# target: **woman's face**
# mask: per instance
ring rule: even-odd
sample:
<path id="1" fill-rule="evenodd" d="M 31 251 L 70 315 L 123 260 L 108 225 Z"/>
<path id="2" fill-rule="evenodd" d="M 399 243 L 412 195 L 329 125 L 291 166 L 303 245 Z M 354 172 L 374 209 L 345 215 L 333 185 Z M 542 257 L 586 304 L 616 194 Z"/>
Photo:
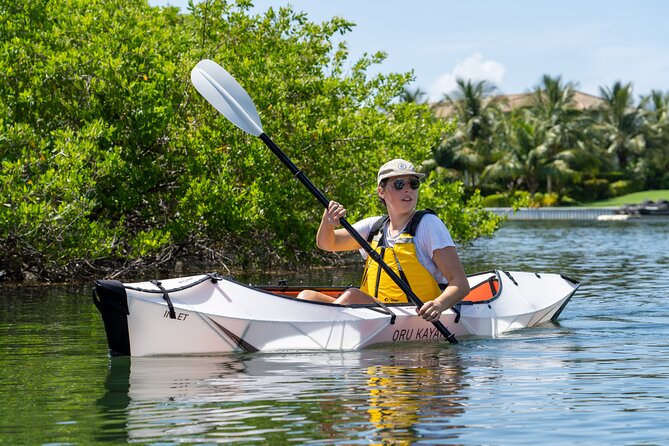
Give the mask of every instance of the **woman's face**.
<path id="1" fill-rule="evenodd" d="M 400 212 L 410 212 L 414 210 L 416 206 L 418 195 L 418 187 L 420 184 L 418 177 L 411 175 L 404 175 L 406 176 L 390 177 L 384 187 L 379 186 L 377 190 L 379 197 L 385 200 L 386 206 L 390 209 Z"/>

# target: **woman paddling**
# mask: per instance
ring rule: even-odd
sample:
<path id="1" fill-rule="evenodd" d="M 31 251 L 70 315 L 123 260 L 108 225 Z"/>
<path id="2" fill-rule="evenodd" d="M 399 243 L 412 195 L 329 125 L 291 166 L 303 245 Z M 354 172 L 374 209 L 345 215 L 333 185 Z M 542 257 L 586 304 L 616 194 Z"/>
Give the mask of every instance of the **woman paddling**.
<path id="1" fill-rule="evenodd" d="M 449 231 L 440 219 L 431 211 L 416 211 L 419 185 L 424 174 L 416 172 L 413 164 L 401 159 L 393 159 L 381 167 L 377 176 L 377 194 L 387 210 L 388 215 L 366 218 L 352 225 L 362 237 L 366 238 L 383 259 L 401 278 L 407 282 L 414 292 L 424 303 L 416 312 L 427 321 L 437 321 L 443 311 L 459 303 L 469 292 L 468 282 Z M 332 252 L 359 249 L 367 260 L 360 289 L 351 287 L 336 299 L 313 290 L 303 290 L 297 298 L 315 301 L 342 304 L 372 303 L 377 299 L 384 303 L 408 302 L 405 294 L 378 265 L 375 261 L 369 258 L 355 239 L 344 229 L 337 229 L 340 218 L 346 216 L 346 209 L 336 202 L 331 201 L 324 213 L 317 234 L 317 247 Z"/>

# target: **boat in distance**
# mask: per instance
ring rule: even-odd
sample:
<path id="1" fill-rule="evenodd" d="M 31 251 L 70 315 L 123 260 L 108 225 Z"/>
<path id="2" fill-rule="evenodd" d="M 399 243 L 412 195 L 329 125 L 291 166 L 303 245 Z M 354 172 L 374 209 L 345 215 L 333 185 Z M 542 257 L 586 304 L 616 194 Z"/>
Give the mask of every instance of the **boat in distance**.
<path id="1" fill-rule="evenodd" d="M 163 355 L 212 354 L 231 352 L 310 350 L 342 351 L 362 349 L 376 344 L 406 342 L 436 342 L 446 339 L 434 326 L 417 315 L 415 306 L 411 303 L 379 305 L 375 304 L 340 305 L 300 300 L 295 297 L 303 288 L 314 289 L 333 296 L 341 294 L 346 287 L 297 287 L 284 284 L 256 286 L 244 284 L 214 273 L 193 276 L 135 283 L 124 283 L 114 280 L 96 280 L 92 298 L 103 319 L 110 355 L 144 356 Z M 440 320 L 457 338 L 476 337 L 497 337 L 514 330 L 535 326 L 556 320 L 580 285 L 577 281 L 559 274 L 495 270 L 467 276 L 472 291 L 458 306 L 443 312 Z"/>

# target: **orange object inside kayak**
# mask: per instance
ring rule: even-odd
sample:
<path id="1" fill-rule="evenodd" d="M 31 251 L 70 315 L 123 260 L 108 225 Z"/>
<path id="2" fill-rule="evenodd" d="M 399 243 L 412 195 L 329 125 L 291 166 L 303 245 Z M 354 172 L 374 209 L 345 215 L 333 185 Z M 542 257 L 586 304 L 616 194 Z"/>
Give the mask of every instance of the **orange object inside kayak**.
<path id="1" fill-rule="evenodd" d="M 490 300 L 496 295 L 499 289 L 499 282 L 496 277 L 492 276 L 489 279 L 476 285 L 471 288 L 470 293 L 462 301 L 469 302 L 482 302 Z"/>

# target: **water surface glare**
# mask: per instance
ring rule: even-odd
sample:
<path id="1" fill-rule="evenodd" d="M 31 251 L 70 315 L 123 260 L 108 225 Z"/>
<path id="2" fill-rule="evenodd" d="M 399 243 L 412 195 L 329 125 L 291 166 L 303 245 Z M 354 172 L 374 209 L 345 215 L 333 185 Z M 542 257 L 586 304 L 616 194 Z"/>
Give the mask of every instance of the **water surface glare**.
<path id="1" fill-rule="evenodd" d="M 246 354 L 192 357 L 108 358 L 102 324 L 90 298 L 90 286 L 26 288 L 2 287 L 0 299 L 0 444 L 92 444 L 133 442 L 164 445 L 233 443 L 244 444 L 464 444 L 468 445 L 577 444 L 638 445 L 669 444 L 669 429 L 666 424 L 669 402 L 669 288 L 663 274 L 669 262 L 669 220 L 630 222 L 509 222 L 493 237 L 459 249 L 468 272 L 497 268 L 559 273 L 581 280 L 582 286 L 557 323 L 511 333 L 499 339 L 466 340 L 456 346 L 438 343 L 384 346 L 358 352 Z M 356 279 L 347 272 L 338 272 L 323 280 L 344 284 Z"/>

